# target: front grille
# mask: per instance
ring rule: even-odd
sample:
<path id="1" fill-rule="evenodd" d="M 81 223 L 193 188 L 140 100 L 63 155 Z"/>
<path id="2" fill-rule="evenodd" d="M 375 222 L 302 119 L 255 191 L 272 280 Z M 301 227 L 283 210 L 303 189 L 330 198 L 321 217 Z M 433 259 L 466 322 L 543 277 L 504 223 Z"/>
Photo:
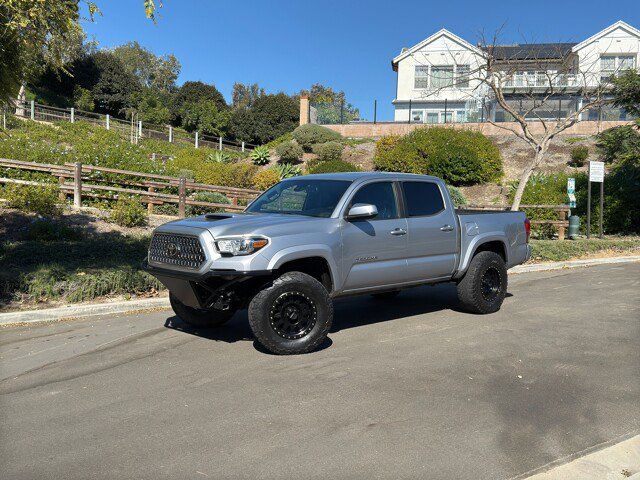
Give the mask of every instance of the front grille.
<path id="1" fill-rule="evenodd" d="M 200 268 L 206 259 L 201 243 L 197 237 L 172 234 L 158 233 L 153 235 L 149 249 L 149 262 L 178 266 L 196 269 Z"/>

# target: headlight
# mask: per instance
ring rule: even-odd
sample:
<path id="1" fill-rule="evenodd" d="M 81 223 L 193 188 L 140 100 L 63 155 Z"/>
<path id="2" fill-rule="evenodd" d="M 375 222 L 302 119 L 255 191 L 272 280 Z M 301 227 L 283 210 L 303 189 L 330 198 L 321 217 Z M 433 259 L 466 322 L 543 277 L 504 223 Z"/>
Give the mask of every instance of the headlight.
<path id="1" fill-rule="evenodd" d="M 216 240 L 216 245 L 219 252 L 224 255 L 230 255 L 234 256 L 241 255 L 248 255 L 254 253 L 268 244 L 268 239 L 263 237 L 235 237 L 231 238 L 221 238 Z"/>

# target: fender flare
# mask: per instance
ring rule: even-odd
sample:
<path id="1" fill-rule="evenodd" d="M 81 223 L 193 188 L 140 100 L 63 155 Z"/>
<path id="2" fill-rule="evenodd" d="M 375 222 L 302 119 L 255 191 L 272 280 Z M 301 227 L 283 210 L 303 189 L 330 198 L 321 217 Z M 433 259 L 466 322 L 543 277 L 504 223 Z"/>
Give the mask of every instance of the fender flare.
<path id="1" fill-rule="evenodd" d="M 334 254 L 329 246 L 321 244 L 311 244 L 309 245 L 288 247 L 277 252 L 270 258 L 267 269 L 272 270 L 276 270 L 286 263 L 290 261 L 313 257 L 319 257 L 325 260 L 328 265 L 334 291 L 339 289 L 339 284 L 338 267 L 334 260 Z"/>
<path id="2" fill-rule="evenodd" d="M 478 248 L 487 242 L 498 241 L 503 245 L 505 253 L 505 262 L 508 266 L 509 255 L 508 240 L 507 236 L 502 232 L 488 232 L 474 237 L 470 243 L 464 255 L 461 259 L 459 267 L 454 277 L 459 278 L 463 276 Z"/>

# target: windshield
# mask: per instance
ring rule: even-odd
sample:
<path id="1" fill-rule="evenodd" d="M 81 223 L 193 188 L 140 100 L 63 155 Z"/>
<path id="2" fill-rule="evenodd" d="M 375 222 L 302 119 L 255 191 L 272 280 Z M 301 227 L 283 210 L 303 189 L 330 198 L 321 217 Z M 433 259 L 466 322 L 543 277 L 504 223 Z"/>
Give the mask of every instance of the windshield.
<path id="1" fill-rule="evenodd" d="M 330 217 L 338 202 L 351 183 L 350 181 L 336 180 L 314 180 L 299 178 L 280 182 L 265 192 L 252 203 L 245 211 L 253 213 L 267 213 L 294 214 L 318 217 Z"/>

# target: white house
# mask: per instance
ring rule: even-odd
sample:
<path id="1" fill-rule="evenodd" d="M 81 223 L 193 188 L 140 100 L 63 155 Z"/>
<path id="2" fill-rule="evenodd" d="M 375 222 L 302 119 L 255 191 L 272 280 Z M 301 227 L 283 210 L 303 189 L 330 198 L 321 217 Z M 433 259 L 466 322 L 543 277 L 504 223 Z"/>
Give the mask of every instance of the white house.
<path id="1" fill-rule="evenodd" d="M 623 21 L 619 21 L 580 43 L 543 43 L 492 46 L 492 58 L 505 62 L 505 97 L 523 111 L 534 101 L 536 91 L 547 92 L 550 82 L 557 86 L 552 97 L 545 101 L 545 111 L 536 110 L 535 115 L 544 118 L 557 118 L 577 109 L 582 103 L 580 91 L 584 92 L 585 87 L 596 87 L 624 69 L 637 68 L 640 63 L 640 31 Z M 395 109 L 395 121 L 415 123 L 441 123 L 481 121 L 487 117 L 495 121 L 509 120 L 496 104 L 488 90 L 478 78 L 487 57 L 487 50 L 474 45 L 443 28 L 411 48 L 405 48 L 392 61 L 392 68 L 397 74 L 396 96 L 393 102 Z M 606 113 L 608 119 L 624 119 L 626 113 L 609 108 Z M 584 112 L 585 119 L 597 119 L 601 112 Z"/>

